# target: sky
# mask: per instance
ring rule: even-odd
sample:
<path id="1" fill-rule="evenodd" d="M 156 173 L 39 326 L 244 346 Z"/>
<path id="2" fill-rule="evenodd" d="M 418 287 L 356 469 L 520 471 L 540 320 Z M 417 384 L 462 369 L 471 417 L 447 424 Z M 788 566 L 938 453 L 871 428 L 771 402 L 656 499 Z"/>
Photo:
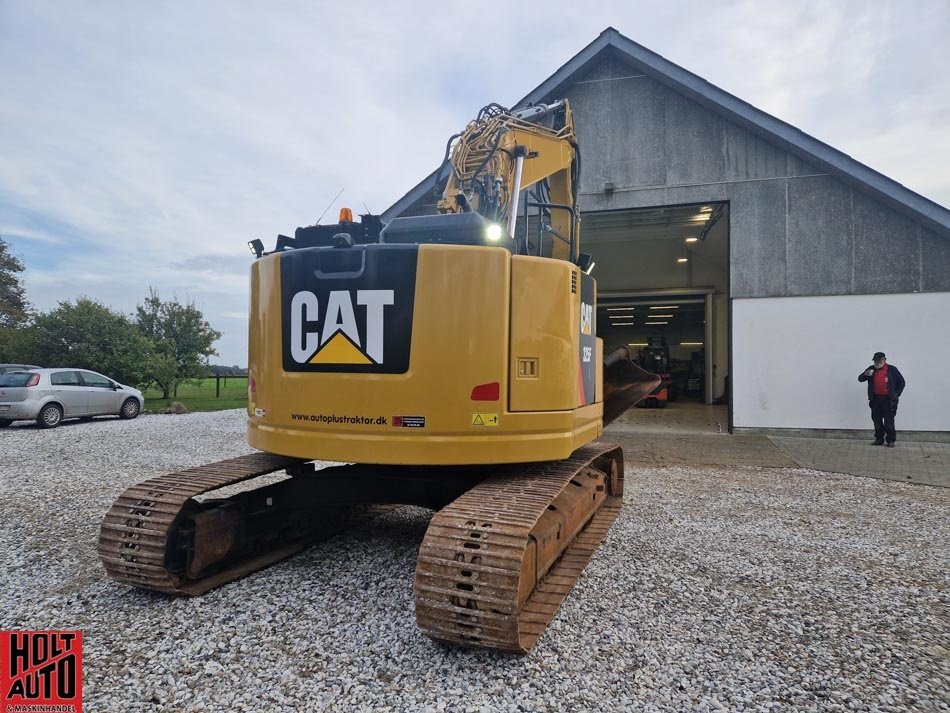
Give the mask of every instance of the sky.
<path id="1" fill-rule="evenodd" d="M 261 238 L 270 249 L 278 235 L 315 222 L 329 205 L 324 222 L 334 222 L 340 206 L 381 213 L 440 163 L 446 140 L 490 101 L 513 105 L 609 26 L 740 98 L 812 135 L 942 205 L 950 207 L 950 78 L 950 1 L 903 2 L 759 0 L 675 1 L 466 3 L 294 2 L 170 2 L 0 0 L 0 234 L 25 264 L 26 297 L 41 311 L 84 295 L 130 314 L 154 286 L 162 297 L 194 301 L 221 336 L 211 363 L 246 365 L 249 239 Z"/>

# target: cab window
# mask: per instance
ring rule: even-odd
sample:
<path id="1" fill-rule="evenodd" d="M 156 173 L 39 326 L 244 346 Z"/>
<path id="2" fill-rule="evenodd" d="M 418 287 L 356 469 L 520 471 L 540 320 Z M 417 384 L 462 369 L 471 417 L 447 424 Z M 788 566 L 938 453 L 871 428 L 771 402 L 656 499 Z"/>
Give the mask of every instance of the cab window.
<path id="1" fill-rule="evenodd" d="M 88 386 L 100 388 L 111 388 L 113 382 L 105 377 L 100 375 L 88 372 L 81 372 L 82 380 L 85 385 Z"/>
<path id="2" fill-rule="evenodd" d="M 62 371 L 50 373 L 50 383 L 53 385 L 64 385 L 77 386 L 81 384 L 77 372 L 73 371 Z"/>

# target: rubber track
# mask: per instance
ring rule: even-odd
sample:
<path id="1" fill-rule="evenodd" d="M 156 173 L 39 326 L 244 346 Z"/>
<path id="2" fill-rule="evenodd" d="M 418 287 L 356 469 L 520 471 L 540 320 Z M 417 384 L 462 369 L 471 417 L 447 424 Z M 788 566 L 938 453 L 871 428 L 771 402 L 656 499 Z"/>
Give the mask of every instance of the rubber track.
<path id="1" fill-rule="evenodd" d="M 98 549 L 99 556 L 109 576 L 120 583 L 170 594 L 199 595 L 215 587 L 261 569 L 310 545 L 316 536 L 324 537 L 335 534 L 324 529 L 314 535 L 283 543 L 273 549 L 234 563 L 230 568 L 198 580 L 188 580 L 181 574 L 165 569 L 166 553 L 181 513 L 191 499 L 201 494 L 281 470 L 305 462 L 300 459 L 265 453 L 254 453 L 152 478 L 129 488 L 120 495 L 105 516 L 101 525 Z M 336 532 L 390 509 L 386 506 L 365 508 L 347 519 Z"/>
<path id="2" fill-rule="evenodd" d="M 566 460 L 518 469 L 505 468 L 470 490 L 435 515 L 420 548 L 414 592 L 417 624 L 432 638 L 458 644 L 521 653 L 533 647 L 572 588 L 619 513 L 622 504 L 621 489 L 610 495 L 519 609 L 518 605 L 521 568 L 532 528 L 558 494 L 577 473 L 602 458 L 622 458 L 618 445 L 595 443 L 576 451 Z M 473 540 L 481 546 L 476 550 L 471 549 Z"/>

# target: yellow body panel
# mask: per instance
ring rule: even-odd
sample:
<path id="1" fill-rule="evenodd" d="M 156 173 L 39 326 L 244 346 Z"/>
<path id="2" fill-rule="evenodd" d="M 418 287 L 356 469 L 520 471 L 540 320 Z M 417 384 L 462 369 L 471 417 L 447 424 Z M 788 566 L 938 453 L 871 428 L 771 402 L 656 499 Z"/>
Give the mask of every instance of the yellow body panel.
<path id="1" fill-rule="evenodd" d="M 547 305 L 571 312 L 548 316 L 551 325 L 560 320 L 565 337 L 577 333 L 578 295 L 571 294 L 568 276 L 566 300 L 531 272 L 534 268 L 546 274 L 551 264 L 569 275 L 576 267 L 562 261 L 514 257 L 502 248 L 422 244 L 418 249 L 409 369 L 404 374 L 287 372 L 283 367 L 280 253 L 256 260 L 251 269 L 250 370 L 253 388 L 249 401 L 248 443 L 264 451 L 310 459 L 387 464 L 470 464 L 554 460 L 564 458 L 602 433 L 602 402 L 576 407 L 577 347 L 574 341 L 572 365 L 566 357 L 549 368 L 568 368 L 562 379 L 574 389 L 571 400 L 565 400 L 565 386 L 553 372 L 549 387 L 557 396 L 547 401 L 560 407 L 515 413 L 509 406 L 509 388 L 513 369 L 510 346 L 511 314 L 522 310 L 511 302 L 536 300 L 517 286 L 512 294 L 512 262 L 520 274 L 547 293 Z M 498 401 L 472 401 L 472 387 L 495 382 L 500 386 Z M 394 417 L 425 417 L 424 428 L 394 427 Z"/>
<path id="2" fill-rule="evenodd" d="M 514 255 L 511 259 L 512 287 L 511 320 L 511 368 L 514 375 L 510 392 L 511 411 L 548 411 L 569 410 L 579 406 L 577 379 L 579 344 L 579 301 L 576 293 L 571 290 L 572 276 L 576 285 L 578 268 L 567 261 Z M 537 365 L 536 373 L 522 375 L 517 368 L 518 360 L 533 359 Z"/>

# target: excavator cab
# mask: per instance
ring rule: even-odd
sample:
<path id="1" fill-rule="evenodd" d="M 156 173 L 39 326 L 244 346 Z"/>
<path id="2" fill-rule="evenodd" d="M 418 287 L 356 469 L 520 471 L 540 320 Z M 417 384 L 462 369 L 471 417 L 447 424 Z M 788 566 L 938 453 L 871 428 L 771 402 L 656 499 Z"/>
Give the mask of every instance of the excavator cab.
<path id="1" fill-rule="evenodd" d="M 395 218 L 387 224 L 380 234 L 380 242 L 387 244 L 433 244 L 462 245 L 504 248 L 512 253 L 516 252 L 516 244 L 501 225 L 473 212 L 464 212 L 438 215 L 402 217 Z"/>

